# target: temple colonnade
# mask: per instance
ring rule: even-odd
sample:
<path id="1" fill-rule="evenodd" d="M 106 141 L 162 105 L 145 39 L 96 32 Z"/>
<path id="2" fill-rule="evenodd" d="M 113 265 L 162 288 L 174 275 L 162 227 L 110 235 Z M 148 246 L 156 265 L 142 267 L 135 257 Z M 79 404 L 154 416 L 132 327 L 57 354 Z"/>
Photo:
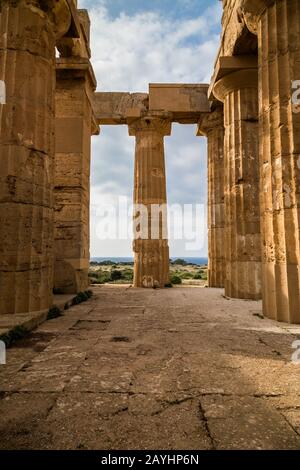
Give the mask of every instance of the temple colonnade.
<path id="1" fill-rule="evenodd" d="M 134 202 L 149 208 L 152 204 L 165 205 L 167 201 L 164 153 L 164 137 L 170 135 L 173 122 L 198 125 L 197 135 L 206 136 L 208 147 L 208 193 L 209 287 L 224 288 L 226 297 L 257 300 L 262 299 L 264 316 L 277 320 L 300 324 L 300 229 L 299 225 L 300 183 L 300 115 L 294 91 L 300 76 L 300 0 L 223 0 L 223 13 L 221 44 L 210 85 L 150 84 L 149 93 L 114 93 L 96 92 L 97 85 L 90 59 L 90 23 L 87 11 L 78 9 L 76 0 L 4 0 L 0 6 L 0 71 L 1 89 L 6 95 L 0 106 L 0 311 L 1 315 L 45 311 L 51 307 L 53 293 L 75 293 L 88 288 L 89 248 L 89 212 L 91 136 L 99 134 L 99 125 L 128 125 L 129 135 L 136 139 L 134 190 Z M 134 287 L 163 287 L 169 283 L 169 248 L 159 219 L 159 237 L 134 240 Z M 154 220 L 148 215 L 149 234 L 154 226 Z"/>

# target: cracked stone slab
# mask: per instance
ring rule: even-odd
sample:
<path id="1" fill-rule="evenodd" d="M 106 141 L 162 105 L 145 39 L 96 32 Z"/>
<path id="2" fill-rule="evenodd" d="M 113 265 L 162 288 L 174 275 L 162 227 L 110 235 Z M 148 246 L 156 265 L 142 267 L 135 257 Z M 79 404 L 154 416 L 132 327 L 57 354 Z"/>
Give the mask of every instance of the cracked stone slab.
<path id="1" fill-rule="evenodd" d="M 129 395 L 117 394 L 77 393 L 70 395 L 69 393 L 59 398 L 43 426 L 53 435 L 53 445 L 60 449 L 72 449 L 77 448 L 100 449 L 173 449 L 177 448 L 192 449 L 211 449 L 211 442 L 206 430 L 204 422 L 199 416 L 197 399 L 179 403 L 172 403 L 164 407 L 152 397 L 150 401 L 148 396 L 127 397 Z M 76 426 L 79 421 L 81 426 Z M 139 412 L 142 407 L 143 412 Z"/>
<path id="2" fill-rule="evenodd" d="M 43 324 L 27 337 L 17 342 L 7 350 L 7 364 L 0 367 L 0 406 L 1 420 L 4 413 L 9 421 L 8 427 L 3 429 L 3 448 L 64 449 L 152 449 L 230 449 L 234 448 L 299 449 L 300 367 L 291 362 L 293 334 L 273 321 L 254 316 L 261 306 L 261 302 L 230 301 L 222 297 L 220 289 L 183 288 L 164 290 L 137 290 L 113 286 L 100 286 L 91 305 L 82 304 L 67 311 L 66 315 Z"/>
<path id="3" fill-rule="evenodd" d="M 300 443 L 300 438 L 276 410 L 272 409 L 265 400 L 252 397 L 229 397 L 214 395 L 201 398 L 201 401 L 208 427 L 216 448 L 221 449 L 246 449 L 250 450 L 255 449 L 299 449 Z"/>
<path id="4" fill-rule="evenodd" d="M 0 424 L 0 432 L 1 436 L 0 443 L 0 449 L 5 450 L 40 449 L 47 448 L 50 436 L 48 429 L 41 433 L 41 423 L 43 423 L 56 401 L 56 394 L 40 394 L 16 393 L 14 394 L 5 396 L 0 402 L 0 413 L 1 417 Z"/>

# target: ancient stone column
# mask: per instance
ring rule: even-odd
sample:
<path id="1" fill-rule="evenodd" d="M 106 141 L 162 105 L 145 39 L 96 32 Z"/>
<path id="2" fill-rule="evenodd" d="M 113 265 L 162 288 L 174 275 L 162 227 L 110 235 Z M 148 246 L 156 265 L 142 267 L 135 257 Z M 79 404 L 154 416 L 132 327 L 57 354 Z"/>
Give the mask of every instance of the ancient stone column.
<path id="1" fill-rule="evenodd" d="M 261 263 L 259 193 L 258 133 L 258 109 L 257 70 L 249 69 L 232 73 L 219 80 L 214 87 L 214 93 L 217 99 L 224 102 L 225 139 L 224 144 L 225 166 L 225 252 L 226 268 L 225 293 L 228 297 L 246 299 L 261 299 Z"/>
<path id="2" fill-rule="evenodd" d="M 263 257 L 262 265 L 263 277 L 263 311 L 268 318 L 294 323 L 300 323 L 300 195 L 300 115 L 296 100 L 299 96 L 299 85 L 295 82 L 300 80 L 300 0 L 265 1 L 257 0 L 255 2 L 243 1 L 243 11 L 249 29 L 258 35 L 259 67 L 259 87 L 260 101 L 259 106 L 260 136 L 261 209 Z"/>
<path id="3" fill-rule="evenodd" d="M 89 246 L 90 241 L 89 232 L 90 176 L 91 135 L 93 134 L 93 115 L 91 103 L 92 94 L 96 88 L 96 82 L 90 62 L 87 58 L 70 57 L 57 59 L 56 109 L 55 130 L 56 143 L 55 152 L 55 176 L 54 185 L 55 207 L 55 226 L 54 249 L 55 258 L 54 275 L 54 288 L 56 293 L 75 293 L 86 290 L 89 284 L 88 275 L 90 257 Z"/>
<path id="4" fill-rule="evenodd" d="M 224 287 L 225 271 L 225 250 L 224 209 L 224 127 L 223 106 L 217 106 L 211 113 L 202 115 L 198 125 L 198 131 L 197 135 L 203 135 L 207 137 L 208 160 L 208 283 L 209 287 L 216 287 L 220 288 Z"/>
<path id="5" fill-rule="evenodd" d="M 67 3 L 63 0 L 56 2 L 48 1 L 28 0 L 10 1 L 1 1 L 0 18 L 0 80 L 5 81 L 6 95 L 6 104 L 0 104 L 0 313 L 14 313 L 47 310 L 52 302 L 53 266 L 53 168 L 54 146 L 54 100 L 55 78 L 55 40 L 70 28 L 71 17 Z"/>
<path id="6" fill-rule="evenodd" d="M 138 228 L 133 245 L 134 255 L 134 287 L 163 287 L 169 283 L 169 251 L 167 235 L 166 205 L 167 201 L 164 150 L 164 136 L 171 135 L 171 121 L 152 114 L 146 117 L 131 122 L 129 126 L 129 135 L 136 137 L 134 188 L 134 204 L 137 205 L 134 214 L 134 223 Z M 137 238 L 142 230 L 143 223 L 143 229 L 148 228 L 145 238 Z M 142 209 L 138 205 L 142 205 L 147 211 L 146 217 L 142 219 Z M 159 205 L 162 208 L 161 214 L 157 217 Z M 137 223 L 137 218 L 142 223 Z M 153 235 L 153 231 L 157 233 Z"/>

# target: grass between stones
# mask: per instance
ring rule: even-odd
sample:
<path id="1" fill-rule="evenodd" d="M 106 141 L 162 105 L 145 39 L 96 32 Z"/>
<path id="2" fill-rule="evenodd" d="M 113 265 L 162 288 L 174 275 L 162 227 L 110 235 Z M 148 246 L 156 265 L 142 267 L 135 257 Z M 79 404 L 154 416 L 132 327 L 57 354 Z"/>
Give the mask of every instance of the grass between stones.
<path id="1" fill-rule="evenodd" d="M 0 336 L 0 340 L 4 342 L 7 347 L 11 346 L 15 341 L 22 339 L 32 331 L 20 325 L 18 325 L 12 329 L 8 332 Z M 71 301 L 66 303 L 63 310 L 67 310 L 71 306 L 77 305 L 81 303 L 86 301 L 92 297 L 93 293 L 91 290 L 86 290 L 86 291 L 78 293 Z M 47 316 L 47 320 L 51 320 L 63 316 L 63 311 L 57 306 L 55 305 L 49 309 Z"/>

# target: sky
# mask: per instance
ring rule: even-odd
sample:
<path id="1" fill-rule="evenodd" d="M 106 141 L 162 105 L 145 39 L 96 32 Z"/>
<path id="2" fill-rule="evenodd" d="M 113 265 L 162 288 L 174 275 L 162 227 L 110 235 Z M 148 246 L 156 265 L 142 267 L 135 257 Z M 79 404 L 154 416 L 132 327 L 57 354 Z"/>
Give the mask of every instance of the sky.
<path id="1" fill-rule="evenodd" d="M 91 21 L 91 36 L 92 62 L 98 83 L 98 91 L 148 92 L 148 83 L 209 83 L 220 40 L 222 5 L 219 0 L 79 0 L 78 7 L 88 9 Z M 127 196 L 130 205 L 133 191 L 134 137 L 129 137 L 127 126 L 102 126 L 100 136 L 92 137 L 91 188 L 91 257 L 119 257 L 132 256 L 132 240 L 120 232 L 113 238 L 115 219 L 109 204 L 118 205 L 120 195 L 123 202 Z M 194 214 L 198 203 L 197 227 L 190 227 L 197 234 L 198 242 L 191 245 L 188 232 L 182 240 L 170 240 L 170 256 L 207 256 L 207 217 L 206 213 L 207 195 L 207 154 L 205 138 L 196 137 L 196 126 L 173 124 L 171 137 L 165 137 L 165 150 L 168 204 L 193 204 Z M 174 230 L 174 224 L 171 220 L 169 230 L 171 234 Z M 129 218 L 123 217 L 129 225 L 129 233 L 131 223 Z M 104 232 L 110 232 L 109 239 L 105 239 Z"/>

